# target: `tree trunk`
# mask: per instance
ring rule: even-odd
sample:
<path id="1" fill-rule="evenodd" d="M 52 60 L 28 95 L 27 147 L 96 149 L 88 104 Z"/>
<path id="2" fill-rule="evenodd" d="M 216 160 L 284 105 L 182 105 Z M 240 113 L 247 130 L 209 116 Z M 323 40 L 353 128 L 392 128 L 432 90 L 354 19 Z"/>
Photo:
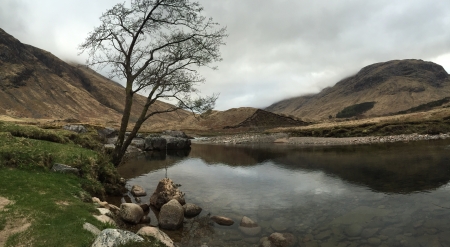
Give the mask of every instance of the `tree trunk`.
<path id="1" fill-rule="evenodd" d="M 129 87 L 127 82 L 125 106 L 122 117 L 121 124 L 118 134 L 118 138 L 115 144 L 115 148 L 112 155 L 112 162 L 117 168 L 121 162 L 124 156 L 126 151 L 129 144 L 128 145 L 124 145 L 125 135 L 128 125 L 131 113 L 132 103 L 133 105 L 133 96 L 131 88 L 131 82 Z"/>

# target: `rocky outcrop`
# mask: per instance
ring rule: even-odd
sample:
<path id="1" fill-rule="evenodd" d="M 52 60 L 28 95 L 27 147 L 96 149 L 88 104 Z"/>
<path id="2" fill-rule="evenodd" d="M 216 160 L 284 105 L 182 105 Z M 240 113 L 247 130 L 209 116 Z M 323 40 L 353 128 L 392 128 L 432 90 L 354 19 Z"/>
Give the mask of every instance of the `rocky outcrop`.
<path id="1" fill-rule="evenodd" d="M 131 242 L 143 242 L 144 240 L 143 238 L 131 232 L 118 229 L 105 229 L 98 235 L 91 247 L 112 247 L 122 245 Z"/>
<path id="2" fill-rule="evenodd" d="M 71 131 L 78 133 L 83 133 L 87 132 L 87 129 L 82 125 L 65 125 L 63 128 L 63 129 Z"/>
<path id="3" fill-rule="evenodd" d="M 136 233 L 139 235 L 147 237 L 152 237 L 156 239 L 164 244 L 168 247 L 174 247 L 174 243 L 173 242 L 167 234 L 155 227 L 145 226 L 147 227 L 143 227 Z"/>
<path id="4" fill-rule="evenodd" d="M 144 141 L 144 149 L 145 151 L 156 150 L 161 151 L 166 149 L 167 142 L 165 138 L 151 135 L 151 136 L 146 137 Z"/>
<path id="5" fill-rule="evenodd" d="M 184 212 L 184 216 L 189 218 L 190 217 L 194 217 L 200 214 L 202 210 L 202 208 L 194 204 L 190 203 L 185 203 L 187 204 L 183 205 Z"/>
<path id="6" fill-rule="evenodd" d="M 121 218 L 125 221 L 136 224 L 138 224 L 143 216 L 144 216 L 144 212 L 140 206 L 136 204 L 132 203 L 123 203 L 122 205 L 121 203 L 119 214 Z"/>
<path id="7" fill-rule="evenodd" d="M 175 199 L 172 199 L 167 203 L 162 206 L 159 215 L 159 227 L 163 229 L 172 230 L 178 229 L 182 226 L 184 218 L 184 212 L 183 208 L 179 202 Z"/>
<path id="8" fill-rule="evenodd" d="M 172 180 L 168 178 L 163 178 L 165 179 L 160 180 L 157 187 L 155 191 L 150 198 L 150 205 L 154 206 L 156 209 L 160 210 L 162 206 L 168 202 L 173 199 L 175 199 L 182 205 L 186 204 L 185 203 L 184 194 L 175 186 Z"/>
<path id="9" fill-rule="evenodd" d="M 75 168 L 72 167 L 64 164 L 60 164 L 56 163 L 52 166 L 51 170 L 55 172 L 57 172 L 69 174 L 73 174 L 78 176 L 79 174 L 79 169 Z"/>
<path id="10" fill-rule="evenodd" d="M 167 144 L 166 148 L 169 150 L 175 150 L 186 149 L 190 149 L 191 144 L 191 140 L 186 138 L 171 137 L 165 136 L 163 137 L 167 140 Z"/>

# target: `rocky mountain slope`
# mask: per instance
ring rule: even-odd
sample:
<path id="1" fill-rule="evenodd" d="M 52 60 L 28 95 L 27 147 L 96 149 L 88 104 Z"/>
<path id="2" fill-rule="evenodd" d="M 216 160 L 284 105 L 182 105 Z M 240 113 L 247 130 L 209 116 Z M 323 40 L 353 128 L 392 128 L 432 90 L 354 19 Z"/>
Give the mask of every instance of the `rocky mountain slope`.
<path id="1" fill-rule="evenodd" d="M 410 109 L 427 103 L 445 98 L 450 96 L 450 81 L 448 73 L 439 65 L 431 62 L 409 59 L 411 60 L 396 60 L 370 65 L 360 70 L 357 74 L 344 79 L 340 81 L 332 87 L 323 90 L 317 94 L 298 97 L 281 101 L 269 106 L 266 110 L 276 113 L 281 113 L 294 116 L 308 120 L 319 120 L 329 118 L 329 116 L 336 117 L 336 115 L 346 108 L 360 105 L 364 103 L 374 102 L 373 107 L 363 113 L 363 116 L 378 116 L 387 115 Z"/>
<path id="2" fill-rule="evenodd" d="M 119 123 L 123 107 L 124 95 L 122 86 L 81 65 L 71 65 L 61 60 L 48 52 L 32 46 L 23 44 L 0 28 L 0 115 L 4 115 L 21 118 L 46 119 L 62 120 L 67 119 L 75 119 L 82 121 L 97 122 L 112 125 Z M 174 124 L 188 116 L 188 112 L 181 110 L 177 112 L 155 115 L 148 124 L 152 126 Z M 145 97 L 136 95 L 132 112 L 132 120 L 136 118 L 145 101 Z M 160 109 L 168 107 L 167 103 L 157 102 L 152 109 Z"/>

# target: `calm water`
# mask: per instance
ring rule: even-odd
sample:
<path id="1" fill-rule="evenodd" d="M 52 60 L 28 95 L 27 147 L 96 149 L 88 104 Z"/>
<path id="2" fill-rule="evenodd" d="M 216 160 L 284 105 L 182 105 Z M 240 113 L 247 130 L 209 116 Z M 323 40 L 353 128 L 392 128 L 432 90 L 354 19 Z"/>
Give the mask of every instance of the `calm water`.
<path id="1" fill-rule="evenodd" d="M 259 239 L 274 232 L 291 232 L 297 239 L 297 246 L 450 246 L 450 140 L 441 141 L 338 147 L 296 147 L 281 145 L 259 146 L 227 146 L 194 144 L 191 151 L 167 154 L 150 153 L 132 160 L 120 169 L 121 175 L 128 179 L 127 187 L 137 184 L 145 188 L 149 196 L 141 198 L 146 204 L 161 178 L 167 177 L 182 185 L 181 189 L 186 195 L 186 201 L 197 204 L 203 208 L 201 215 L 193 219 L 186 220 L 183 229 L 176 231 L 166 231 L 173 240 L 182 246 L 258 246 Z M 261 226 L 262 232 L 255 236 L 247 236 L 237 228 L 243 215 L 251 218 Z M 210 224 L 207 219 L 207 213 L 229 217 L 235 220 L 235 225 L 228 227 Z M 151 225 L 157 225 L 155 214 L 150 211 Z M 136 202 L 131 194 L 120 200 Z"/>

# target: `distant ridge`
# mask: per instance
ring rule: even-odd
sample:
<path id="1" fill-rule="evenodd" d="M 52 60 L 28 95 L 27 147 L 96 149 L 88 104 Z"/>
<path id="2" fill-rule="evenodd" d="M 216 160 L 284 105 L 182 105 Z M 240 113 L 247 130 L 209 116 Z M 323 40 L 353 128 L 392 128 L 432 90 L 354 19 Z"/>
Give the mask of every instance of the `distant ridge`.
<path id="1" fill-rule="evenodd" d="M 63 61 L 46 51 L 29 45 L 23 44 L 0 28 L 0 114 L 19 118 L 50 119 L 62 120 L 67 119 L 77 119 L 81 121 L 87 121 L 105 123 L 112 125 L 119 123 L 123 107 L 124 98 L 123 87 L 119 84 L 108 79 L 83 65 L 72 65 Z M 147 125 L 166 127 L 175 124 L 189 115 L 187 111 L 179 110 L 177 112 L 155 115 Z M 132 122 L 138 115 L 140 110 L 145 103 L 145 97 L 136 95 L 132 112 Z M 153 107 L 160 109 L 168 104 L 158 101 Z"/>
<path id="2" fill-rule="evenodd" d="M 265 109 L 274 113 L 291 115 L 308 120 L 319 120 L 334 117 L 345 108 L 362 103 L 375 102 L 374 107 L 361 114 L 364 116 L 378 116 L 387 115 L 403 111 L 434 101 L 440 100 L 450 96 L 450 81 L 449 76 L 442 66 L 434 63 L 421 60 L 409 59 L 405 60 L 396 60 L 369 65 L 361 69 L 357 74 L 341 80 L 332 87 L 326 88 L 317 94 L 292 98 L 275 103 Z"/>

